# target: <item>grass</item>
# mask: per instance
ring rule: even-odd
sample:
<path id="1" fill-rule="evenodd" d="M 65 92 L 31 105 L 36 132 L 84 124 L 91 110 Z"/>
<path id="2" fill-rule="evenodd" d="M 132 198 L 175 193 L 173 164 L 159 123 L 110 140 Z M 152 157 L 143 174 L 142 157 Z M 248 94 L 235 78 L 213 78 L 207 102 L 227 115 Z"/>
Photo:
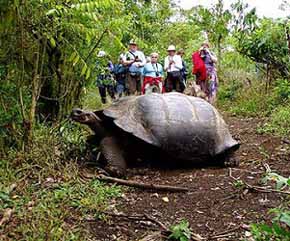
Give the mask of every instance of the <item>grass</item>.
<path id="1" fill-rule="evenodd" d="M 285 80 L 278 80 L 276 86 L 273 86 L 266 94 L 264 84 L 255 81 L 251 87 L 245 87 L 241 84 L 234 82 L 228 85 L 222 85 L 219 90 L 218 101 L 218 107 L 234 116 L 243 117 L 255 117 L 264 118 L 268 120 L 257 129 L 258 133 L 269 133 L 281 136 L 286 136 L 290 134 L 290 126 L 289 122 L 290 118 L 290 83 L 285 84 Z"/>
<path id="2" fill-rule="evenodd" d="M 6 212 L 12 209 L 12 214 L 4 225 L 1 226 L 0 235 L 0 240 L 90 240 L 90 233 L 82 220 L 87 217 L 92 218 L 97 218 L 108 206 L 115 199 L 121 196 L 122 192 L 121 188 L 113 185 L 106 185 L 95 179 L 90 179 L 82 178 L 82 173 L 85 166 L 84 161 L 86 153 L 85 142 L 86 135 L 78 125 L 66 122 L 57 127 L 53 128 L 43 126 L 39 126 L 35 131 L 35 137 L 33 149 L 29 152 L 11 150 L 6 156 L 1 159 L 0 170 L 0 220 L 4 217 Z"/>
<path id="3" fill-rule="evenodd" d="M 269 133 L 276 134 L 280 136 L 289 136 L 290 132 L 290 121 L 289 123 L 290 117 L 290 104 L 285 106 L 280 106 L 273 111 L 270 116 L 269 120 L 263 124 L 257 129 L 258 133 Z"/>
<path id="4" fill-rule="evenodd" d="M 244 117 L 253 117 L 258 116 L 260 117 L 268 115 L 271 112 L 275 105 L 274 101 L 274 97 L 270 94 L 266 94 L 262 84 L 258 84 L 250 88 L 245 88 L 237 83 L 229 86 L 223 86 L 220 88 L 219 97 L 218 103 L 221 108 L 226 110 L 232 114 L 232 115 Z"/>

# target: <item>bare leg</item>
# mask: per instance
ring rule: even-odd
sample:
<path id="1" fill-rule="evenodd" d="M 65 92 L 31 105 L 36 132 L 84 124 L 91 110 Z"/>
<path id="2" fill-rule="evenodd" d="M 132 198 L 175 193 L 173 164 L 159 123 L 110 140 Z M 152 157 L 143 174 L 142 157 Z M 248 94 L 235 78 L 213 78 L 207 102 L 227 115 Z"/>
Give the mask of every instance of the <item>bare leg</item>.
<path id="1" fill-rule="evenodd" d="M 125 175 L 127 166 L 124 158 L 122 155 L 122 151 L 119 145 L 114 137 L 106 137 L 101 141 L 100 145 L 101 151 L 107 161 L 107 166 L 106 164 L 105 170 L 109 172 L 111 175 L 116 176 L 123 176 Z"/>
<path id="2" fill-rule="evenodd" d="M 163 83 L 160 81 L 158 85 L 159 87 L 159 93 L 162 93 Z"/>

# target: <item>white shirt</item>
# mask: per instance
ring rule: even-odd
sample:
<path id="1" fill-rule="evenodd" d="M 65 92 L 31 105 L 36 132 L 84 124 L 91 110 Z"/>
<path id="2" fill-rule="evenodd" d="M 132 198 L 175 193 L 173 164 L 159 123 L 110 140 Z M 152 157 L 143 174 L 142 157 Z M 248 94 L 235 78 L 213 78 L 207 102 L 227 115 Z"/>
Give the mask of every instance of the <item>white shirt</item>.
<path id="1" fill-rule="evenodd" d="M 182 64 L 182 60 L 180 56 L 179 55 L 176 55 L 172 56 L 168 56 L 165 58 L 164 65 L 164 70 L 168 72 L 179 71 L 183 68 Z M 171 59 L 174 63 L 173 62 L 170 66 L 169 63 Z"/>
<path id="2" fill-rule="evenodd" d="M 134 51 L 128 51 L 123 57 L 123 61 L 127 61 L 132 60 L 136 57 L 138 57 L 139 61 L 137 62 L 133 62 L 129 67 L 129 72 L 143 72 L 143 67 L 146 63 L 146 59 L 143 52 L 138 50 Z"/>

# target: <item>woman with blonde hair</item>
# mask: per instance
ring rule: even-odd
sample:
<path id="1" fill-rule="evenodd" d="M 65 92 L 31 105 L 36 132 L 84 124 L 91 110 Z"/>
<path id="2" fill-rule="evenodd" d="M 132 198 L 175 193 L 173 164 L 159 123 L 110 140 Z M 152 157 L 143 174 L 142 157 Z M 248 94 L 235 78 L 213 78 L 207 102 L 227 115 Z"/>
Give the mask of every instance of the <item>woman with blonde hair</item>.
<path id="1" fill-rule="evenodd" d="M 154 92 L 162 93 L 163 91 L 163 81 L 162 83 L 163 75 L 163 70 L 162 65 L 158 63 L 158 57 L 159 57 L 158 53 L 155 52 L 150 55 L 150 62 L 146 64 L 145 65 L 143 71 L 144 81 L 143 79 L 142 94 Z"/>

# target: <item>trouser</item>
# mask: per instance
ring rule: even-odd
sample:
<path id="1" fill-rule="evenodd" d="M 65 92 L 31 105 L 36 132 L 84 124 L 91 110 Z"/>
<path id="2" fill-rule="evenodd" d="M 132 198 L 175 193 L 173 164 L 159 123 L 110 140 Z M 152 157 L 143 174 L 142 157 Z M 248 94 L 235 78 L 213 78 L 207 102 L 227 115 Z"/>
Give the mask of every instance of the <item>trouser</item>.
<path id="1" fill-rule="evenodd" d="M 128 90 L 129 94 L 130 95 L 134 95 L 136 92 L 141 93 L 141 76 L 140 74 L 132 75 L 132 73 L 128 73 L 127 76 L 127 81 L 126 86 Z"/>
<path id="2" fill-rule="evenodd" d="M 120 79 L 122 80 L 117 80 L 116 89 L 116 91 L 117 97 L 121 97 L 124 92 L 125 92 L 126 88 L 125 83 L 125 79 Z"/>
<path id="3" fill-rule="evenodd" d="M 116 92 L 118 95 L 122 95 L 122 94 L 125 90 L 125 85 L 122 83 L 117 83 L 116 88 Z"/>
<path id="4" fill-rule="evenodd" d="M 182 76 L 180 83 L 180 92 L 182 92 L 183 93 L 186 88 L 186 82 L 184 78 Z"/>
<path id="5" fill-rule="evenodd" d="M 181 85 L 182 77 L 180 71 L 175 71 L 173 72 L 169 72 L 167 73 L 166 86 L 166 92 L 176 91 L 178 92 L 182 92 Z"/>
<path id="6" fill-rule="evenodd" d="M 108 91 L 109 94 L 112 99 L 114 99 L 115 98 L 114 93 L 114 89 L 113 85 L 99 85 L 98 87 L 101 98 L 102 103 L 105 104 L 106 102 L 106 92 Z"/>

